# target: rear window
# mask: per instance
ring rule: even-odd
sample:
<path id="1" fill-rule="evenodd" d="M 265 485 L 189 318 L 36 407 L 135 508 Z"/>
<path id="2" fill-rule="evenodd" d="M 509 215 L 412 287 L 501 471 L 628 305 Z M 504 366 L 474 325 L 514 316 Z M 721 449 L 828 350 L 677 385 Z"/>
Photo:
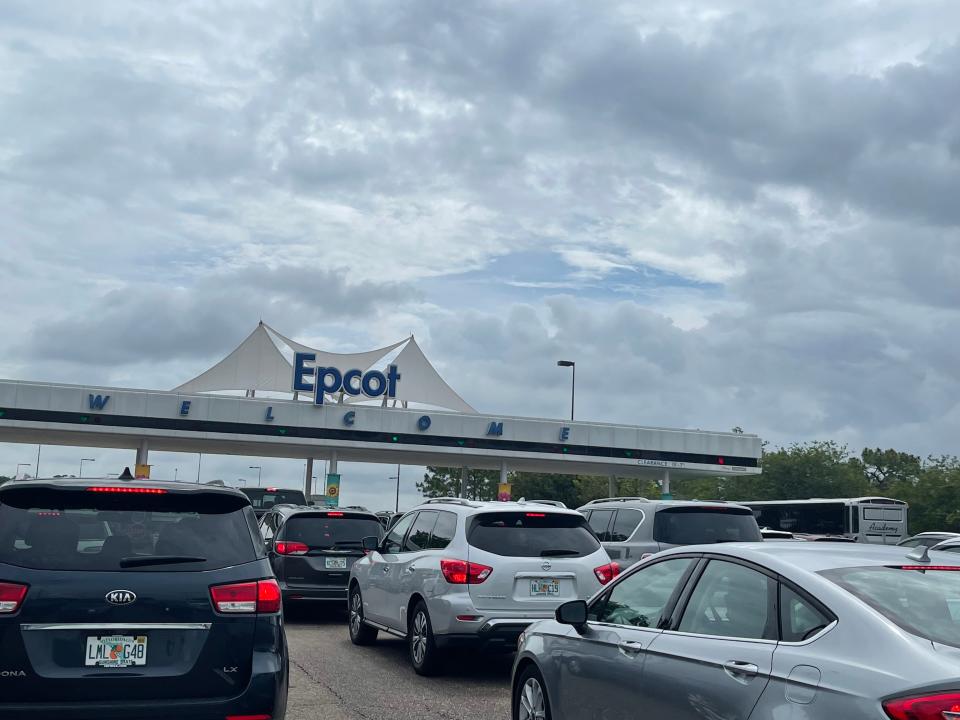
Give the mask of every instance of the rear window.
<path id="1" fill-rule="evenodd" d="M 910 570 L 875 566 L 836 569 L 821 572 L 822 575 L 859 598 L 905 630 L 921 637 L 944 644 L 960 647 L 960 572 L 937 570 Z"/>
<path id="2" fill-rule="evenodd" d="M 676 545 L 706 544 L 724 542 L 759 541 L 763 539 L 753 514 L 749 509 L 741 508 L 683 506 L 660 510 L 655 514 L 653 537 L 658 542 Z"/>
<path id="3" fill-rule="evenodd" d="M 331 517 L 321 514 L 304 514 L 293 515 L 281 529 L 280 536 L 283 540 L 301 542 L 315 550 L 357 550 L 362 548 L 362 538 L 370 536 L 383 537 L 383 528 L 377 518 L 358 516 Z"/>
<path id="4" fill-rule="evenodd" d="M 255 561 L 260 555 L 252 534 L 255 524 L 252 511 L 243 499 L 232 495 L 209 493 L 172 493 L 164 495 L 143 495 L 95 493 L 83 489 L 69 490 L 25 488 L 4 492 L 0 497 L 0 563 L 36 569 L 106 571 L 185 571 L 209 570 Z"/>
<path id="5" fill-rule="evenodd" d="M 271 491 L 264 489 L 244 489 L 242 490 L 250 499 L 251 504 L 256 510 L 269 509 L 278 504 L 306 505 L 306 500 L 302 491 L 294 490 L 281 490 Z"/>
<path id="6" fill-rule="evenodd" d="M 589 528 L 584 517 L 579 515 L 533 512 L 500 512 L 479 514 L 473 519 L 468 535 L 469 545 L 497 555 L 515 557 L 582 557 L 593 553 L 600 548 L 600 544 Z"/>

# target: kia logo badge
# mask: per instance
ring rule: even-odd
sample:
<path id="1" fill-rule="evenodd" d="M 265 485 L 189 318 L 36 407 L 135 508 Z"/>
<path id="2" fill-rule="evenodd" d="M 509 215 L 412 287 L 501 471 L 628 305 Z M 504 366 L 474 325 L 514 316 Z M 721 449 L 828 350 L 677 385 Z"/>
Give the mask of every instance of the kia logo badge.
<path id="1" fill-rule="evenodd" d="M 115 605 L 126 605 L 131 604 L 136 601 L 137 597 L 134 592 L 127 590 L 115 590 L 107 593 L 105 598 L 108 603 Z"/>
<path id="2" fill-rule="evenodd" d="M 541 567 L 543 571 L 548 571 L 551 569 L 552 565 L 549 560 L 546 560 L 542 562 Z"/>

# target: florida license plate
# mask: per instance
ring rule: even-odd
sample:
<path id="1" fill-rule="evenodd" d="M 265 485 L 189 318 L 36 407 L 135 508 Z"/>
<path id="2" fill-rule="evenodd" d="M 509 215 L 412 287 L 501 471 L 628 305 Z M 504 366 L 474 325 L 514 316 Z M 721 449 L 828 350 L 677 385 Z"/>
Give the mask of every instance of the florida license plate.
<path id="1" fill-rule="evenodd" d="M 327 557 L 325 560 L 325 565 L 326 569 L 346 569 L 347 565 L 347 559 L 344 557 Z"/>
<path id="2" fill-rule="evenodd" d="M 531 581 L 530 590 L 530 596 L 545 596 L 558 595 L 560 591 L 559 586 L 559 581 L 555 579 L 536 579 Z"/>
<path id="3" fill-rule="evenodd" d="M 146 665 L 147 636 L 132 636 L 112 635 L 110 636 L 92 636 L 87 638 L 85 661 L 85 666 L 110 667 L 120 668 Z"/>

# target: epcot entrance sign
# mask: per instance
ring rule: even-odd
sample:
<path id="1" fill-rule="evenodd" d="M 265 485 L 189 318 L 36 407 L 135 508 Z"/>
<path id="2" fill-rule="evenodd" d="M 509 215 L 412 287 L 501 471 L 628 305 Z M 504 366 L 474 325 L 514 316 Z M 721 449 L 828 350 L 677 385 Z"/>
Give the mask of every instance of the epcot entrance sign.
<path id="1" fill-rule="evenodd" d="M 137 449 L 137 464 L 148 464 L 148 450 L 246 455 L 329 460 L 331 474 L 337 474 L 337 461 L 499 469 L 504 480 L 508 470 L 594 475 L 645 476 L 661 479 L 667 493 L 670 477 L 758 474 L 762 443 L 756 435 L 506 416 L 478 412 L 448 385 L 425 356 L 412 336 L 386 347 L 359 353 L 330 353 L 292 341 L 261 323 L 231 354 L 198 376 L 171 391 L 97 387 L 8 380 L 0 380 L 0 441 Z"/>

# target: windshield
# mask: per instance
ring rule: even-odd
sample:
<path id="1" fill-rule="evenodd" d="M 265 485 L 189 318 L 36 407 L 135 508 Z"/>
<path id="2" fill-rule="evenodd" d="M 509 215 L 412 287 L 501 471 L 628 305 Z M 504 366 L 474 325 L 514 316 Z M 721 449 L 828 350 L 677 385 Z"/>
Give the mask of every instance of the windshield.
<path id="1" fill-rule="evenodd" d="M 269 509 L 278 504 L 306 505 L 306 500 L 302 491 L 294 490 L 242 489 L 242 490 L 249 498 L 252 506 L 258 510 L 265 509 Z"/>
<path id="2" fill-rule="evenodd" d="M 821 574 L 874 608 L 900 627 L 914 634 L 936 642 L 960 647 L 960 572 L 939 570 L 911 570 L 875 566 L 846 568 L 824 571 Z"/>
<path id="3" fill-rule="evenodd" d="M 760 531 L 752 512 L 747 508 L 686 506 L 663 509 L 656 513 L 653 534 L 657 542 L 675 545 L 685 545 L 724 542 L 758 541 L 763 540 Z"/>
<path id="4" fill-rule="evenodd" d="M 474 547 L 497 555 L 515 557 L 580 557 L 595 553 L 601 545 L 582 516 L 553 513 L 529 512 L 480 513 L 473 521 L 468 534 L 468 543 Z"/>
<path id="5" fill-rule="evenodd" d="M 845 506 L 841 503 L 800 503 L 796 504 L 780 504 L 768 506 L 755 506 L 753 512 L 759 526 L 782 531 L 805 534 L 841 534 L 845 533 Z"/>
<path id="6" fill-rule="evenodd" d="M 289 519 L 279 534 L 284 541 L 302 542 L 313 550 L 359 550 L 362 545 L 362 538 L 370 536 L 382 537 L 383 527 L 377 519 L 365 517 L 330 517 L 323 515 L 300 514 Z"/>
<path id="7" fill-rule="evenodd" d="M 116 495 L 44 490 L 5 493 L 0 504 L 0 563 L 37 569 L 64 570 L 113 571 L 126 569 L 161 570 L 208 570 L 254 561 L 258 555 L 254 540 L 255 521 L 251 509 L 234 496 L 205 494 L 163 495 Z"/>

